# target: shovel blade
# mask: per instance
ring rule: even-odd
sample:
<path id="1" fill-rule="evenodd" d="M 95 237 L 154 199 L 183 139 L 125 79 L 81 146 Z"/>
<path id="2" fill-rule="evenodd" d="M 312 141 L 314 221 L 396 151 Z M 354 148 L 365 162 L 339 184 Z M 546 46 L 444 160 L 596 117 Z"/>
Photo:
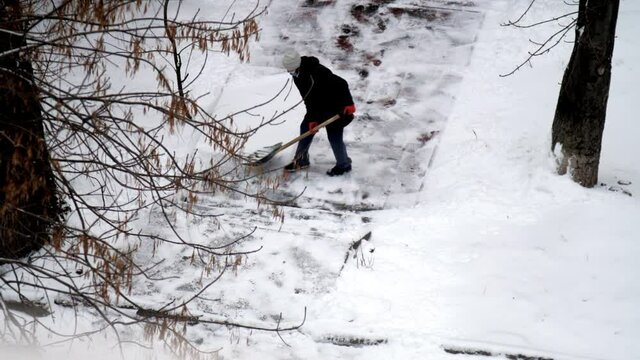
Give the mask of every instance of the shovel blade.
<path id="1" fill-rule="evenodd" d="M 245 161 L 245 165 L 252 166 L 257 166 L 265 163 L 273 158 L 277 153 L 280 149 L 282 142 L 269 146 L 264 147 L 246 156 Z"/>

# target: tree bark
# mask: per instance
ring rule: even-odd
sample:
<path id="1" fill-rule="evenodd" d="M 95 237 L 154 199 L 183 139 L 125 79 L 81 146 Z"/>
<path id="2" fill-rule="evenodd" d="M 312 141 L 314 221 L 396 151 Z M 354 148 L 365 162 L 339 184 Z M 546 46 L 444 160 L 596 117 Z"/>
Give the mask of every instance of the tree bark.
<path id="1" fill-rule="evenodd" d="M 19 0 L 0 0 L 0 258 L 16 258 L 21 257 L 42 246 L 49 238 L 49 230 L 60 212 L 60 205 L 56 195 L 56 187 L 45 139 L 41 108 L 36 88 L 33 83 L 33 70 L 31 62 L 19 51 L 8 54 L 6 53 L 26 45 L 25 37 L 19 35 L 25 30 L 27 24 L 20 21 L 22 9 Z"/>
<path id="2" fill-rule="evenodd" d="M 580 0 L 574 48 L 563 78 L 552 128 L 552 150 L 556 152 L 556 145 L 561 148 L 559 156 L 558 173 L 562 175 L 569 172 L 574 181 L 586 187 L 592 187 L 597 184 L 602 138 L 606 116 L 606 111 L 611 75 L 611 63 L 614 46 L 615 32 L 619 6 L 619 0 Z"/>

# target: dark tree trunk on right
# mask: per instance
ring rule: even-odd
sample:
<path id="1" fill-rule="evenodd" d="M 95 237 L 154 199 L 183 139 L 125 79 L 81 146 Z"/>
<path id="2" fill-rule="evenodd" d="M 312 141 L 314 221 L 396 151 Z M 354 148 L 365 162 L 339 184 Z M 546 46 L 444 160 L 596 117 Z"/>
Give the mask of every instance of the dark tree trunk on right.
<path id="1" fill-rule="evenodd" d="M 561 150 L 558 167 L 559 174 L 570 173 L 573 180 L 585 187 L 592 187 L 597 184 L 598 171 L 611 75 L 611 61 L 614 47 L 615 31 L 620 0 L 580 0 L 574 48 L 563 78 L 552 129 L 552 150 L 557 151 L 556 146 L 561 146 Z"/>

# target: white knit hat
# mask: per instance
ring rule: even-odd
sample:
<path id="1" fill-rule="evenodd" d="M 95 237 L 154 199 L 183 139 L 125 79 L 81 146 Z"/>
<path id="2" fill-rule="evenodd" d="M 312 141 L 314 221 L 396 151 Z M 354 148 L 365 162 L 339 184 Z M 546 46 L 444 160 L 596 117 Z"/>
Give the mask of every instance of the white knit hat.
<path id="1" fill-rule="evenodd" d="M 285 54 L 282 60 L 282 64 L 284 68 L 288 71 L 293 71 L 300 67 L 301 62 L 301 58 L 298 52 L 294 49 L 290 49 L 285 52 Z"/>

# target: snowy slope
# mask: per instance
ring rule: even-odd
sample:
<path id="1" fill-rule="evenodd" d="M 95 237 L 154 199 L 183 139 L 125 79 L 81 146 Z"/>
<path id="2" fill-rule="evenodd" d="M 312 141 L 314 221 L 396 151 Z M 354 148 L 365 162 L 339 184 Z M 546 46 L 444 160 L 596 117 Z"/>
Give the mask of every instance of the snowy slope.
<path id="1" fill-rule="evenodd" d="M 527 0 L 463 1 L 303 1 L 271 0 L 260 43 L 253 47 L 251 64 L 239 64 L 221 58 L 199 89 L 208 93 L 211 113 L 227 114 L 285 91 L 272 103 L 236 118 L 237 123 L 253 125 L 264 117 L 294 107 L 277 125 L 265 128 L 248 145 L 247 151 L 294 137 L 303 111 L 297 91 L 279 67 L 280 55 L 287 46 L 316 57 L 350 82 L 360 117 L 345 132 L 355 171 L 345 177 L 329 178 L 323 173 L 334 161 L 324 133 L 318 134 L 311 151 L 313 164 L 309 171 L 289 177 L 273 196 L 284 199 L 303 193 L 285 208 L 285 222 L 279 223 L 250 204 L 236 199 L 204 198 L 197 206 L 225 213 L 222 224 L 179 219 L 194 241 L 210 242 L 258 229 L 241 247 L 262 250 L 241 260 L 241 265 L 207 290 L 190 311 L 205 318 L 228 319 L 261 326 L 290 325 L 306 320 L 301 330 L 274 334 L 203 324 L 188 327 L 187 336 L 206 350 L 217 350 L 218 359 L 477 359 L 527 356 L 531 359 L 601 359 L 622 360 L 640 358 L 640 273 L 638 267 L 640 223 L 640 163 L 636 121 L 640 55 L 635 40 L 640 6 L 631 0 L 622 0 L 600 174 L 601 187 L 586 190 L 555 174 L 548 141 L 558 87 L 572 44 L 564 44 L 511 77 L 501 78 L 527 54 L 529 38 L 543 38 L 546 29 L 519 31 L 498 25 L 517 16 L 530 4 Z M 134 295 L 151 307 L 186 298 L 201 287 L 202 270 L 168 248 L 159 250 L 159 256 L 166 259 L 164 272 L 180 276 L 158 285 L 140 282 Z M 34 358 L 112 358 L 112 340 L 99 338 L 36 352 Z M 132 357 L 170 358 L 160 345 L 153 351 L 125 344 L 124 352 Z M 532 15 L 543 19 L 567 8 L 552 0 L 540 0 Z M 292 156 L 291 148 L 265 166 L 276 173 Z M 81 313 L 80 327 L 90 327 L 93 316 Z M 71 320 L 73 312 L 58 308 L 56 317 Z M 184 146 L 200 146 L 196 138 L 186 136 Z M 370 232 L 355 251 L 349 247 Z M 133 330 L 126 335 L 134 339 L 141 334 Z"/>

